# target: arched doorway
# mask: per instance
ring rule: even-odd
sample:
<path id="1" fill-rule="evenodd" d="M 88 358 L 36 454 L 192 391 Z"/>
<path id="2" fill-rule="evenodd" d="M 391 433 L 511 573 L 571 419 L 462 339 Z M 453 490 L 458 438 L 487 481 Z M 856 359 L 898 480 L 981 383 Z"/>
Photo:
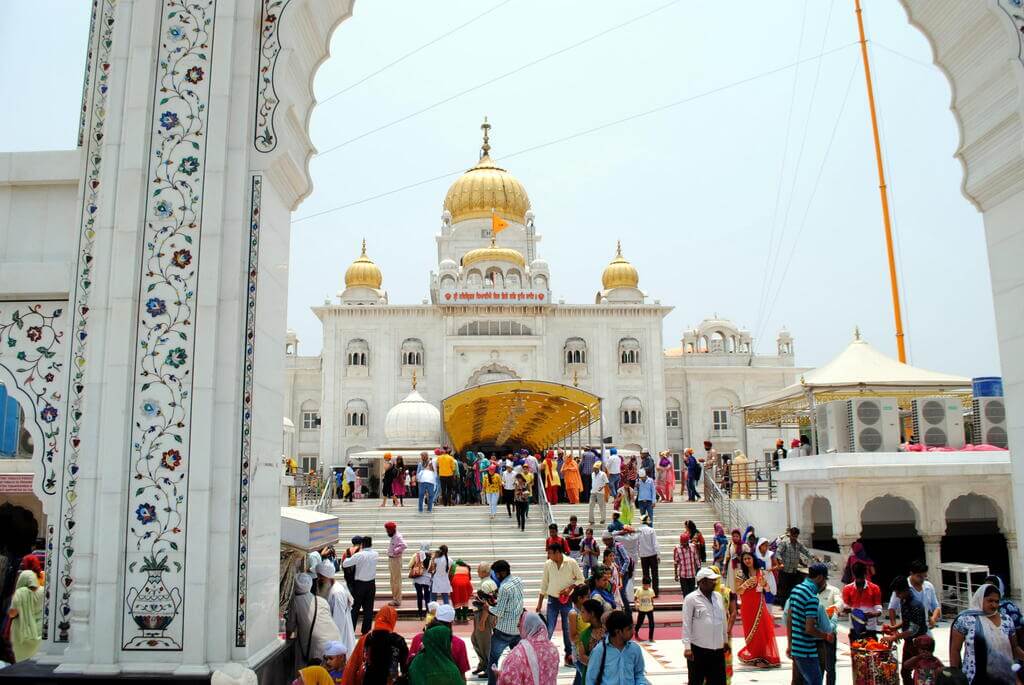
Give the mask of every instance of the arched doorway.
<path id="1" fill-rule="evenodd" d="M 834 536 L 834 527 L 831 503 L 826 497 L 815 496 L 810 498 L 807 504 L 810 514 L 812 546 L 816 549 L 837 552 L 841 551 Z"/>
<path id="2" fill-rule="evenodd" d="M 999 526 L 1000 512 L 992 498 L 972 493 L 954 498 L 948 505 L 945 512 L 946 530 L 941 542 L 941 558 L 945 561 L 987 564 L 991 572 L 1001 577 L 1009 590 L 1010 584 L 1020 582 L 1010 577 L 1010 565 L 1006 539 Z M 938 578 L 938 571 L 932 571 L 933 578 Z"/>
<path id="3" fill-rule="evenodd" d="M 888 588 L 893 578 L 905 574 L 911 561 L 925 558 L 924 545 L 918 531 L 918 517 L 915 508 L 906 498 L 890 495 L 884 495 L 873 499 L 866 503 L 861 513 L 861 540 L 869 557 L 875 562 L 876 575 L 874 580 L 882 590 L 884 596 L 888 596 Z"/>

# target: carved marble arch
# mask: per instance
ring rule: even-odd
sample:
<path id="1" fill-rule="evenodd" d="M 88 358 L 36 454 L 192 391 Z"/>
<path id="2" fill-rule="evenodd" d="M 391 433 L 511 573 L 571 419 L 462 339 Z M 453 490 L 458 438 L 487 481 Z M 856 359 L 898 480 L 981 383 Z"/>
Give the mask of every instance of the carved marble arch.
<path id="1" fill-rule="evenodd" d="M 490 382 L 519 379 L 519 376 L 515 370 L 505 365 L 498 362 L 490 362 L 476 369 L 470 376 L 465 387 L 468 388 Z"/>
<path id="2" fill-rule="evenodd" d="M 904 492 L 887 492 L 864 499 L 859 509 L 859 517 L 862 525 L 876 523 L 872 521 L 865 521 L 865 514 L 873 508 L 887 504 L 902 509 L 901 513 L 907 514 L 907 520 L 893 521 L 893 523 L 912 523 L 919 533 L 923 530 L 924 520 L 920 503 L 916 501 L 913 494 Z"/>
<path id="3" fill-rule="evenodd" d="M 979 492 L 974 487 L 969 492 L 953 496 L 945 500 L 942 507 L 943 523 L 944 528 L 948 528 L 950 521 L 950 513 L 956 509 L 961 509 L 965 506 L 975 505 L 975 510 L 986 514 L 990 513 L 995 520 L 1000 533 L 1008 533 L 1007 522 L 1012 521 L 1012 517 L 1007 517 L 1003 508 L 999 503 L 998 495 Z M 986 516 L 972 516 L 963 520 L 991 520 Z M 1001 495 L 1009 496 L 1009 490 L 1005 489 Z"/>
<path id="4" fill-rule="evenodd" d="M 801 511 L 801 521 L 798 527 L 809 535 L 814 533 L 816 527 L 815 514 L 816 507 L 819 512 L 825 511 L 821 507 L 827 507 L 828 515 L 827 522 L 832 528 L 833 535 L 839 534 L 839 527 L 836 518 L 836 513 L 832 506 L 831 494 L 819 493 L 809 495 L 802 500 Z"/>

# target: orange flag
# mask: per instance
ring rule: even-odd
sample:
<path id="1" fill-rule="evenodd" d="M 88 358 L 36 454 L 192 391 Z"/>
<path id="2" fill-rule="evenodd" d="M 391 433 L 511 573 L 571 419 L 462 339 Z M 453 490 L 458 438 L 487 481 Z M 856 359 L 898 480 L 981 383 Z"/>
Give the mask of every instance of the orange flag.
<path id="1" fill-rule="evenodd" d="M 492 209 L 492 235 L 497 235 L 501 231 L 508 227 L 508 222 L 499 217 Z"/>

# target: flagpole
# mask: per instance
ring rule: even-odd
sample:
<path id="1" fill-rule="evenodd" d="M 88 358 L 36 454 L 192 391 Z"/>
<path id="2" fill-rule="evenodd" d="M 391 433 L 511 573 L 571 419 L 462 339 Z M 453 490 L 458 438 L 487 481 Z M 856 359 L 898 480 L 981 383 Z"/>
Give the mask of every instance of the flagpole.
<path id="1" fill-rule="evenodd" d="M 884 169 L 871 75 L 860 0 L 855 0 L 855 9 L 858 26 L 861 50 L 864 69 L 875 150 L 881 200 L 892 297 L 898 358 L 901 363 L 906 363 L 906 357 L 899 291 L 894 252 L 887 188 L 885 180 Z"/>

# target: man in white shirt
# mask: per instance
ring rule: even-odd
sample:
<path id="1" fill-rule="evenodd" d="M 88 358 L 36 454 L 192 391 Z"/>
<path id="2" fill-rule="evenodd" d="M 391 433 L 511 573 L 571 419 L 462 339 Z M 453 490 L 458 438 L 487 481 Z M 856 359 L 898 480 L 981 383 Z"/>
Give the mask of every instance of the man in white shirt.
<path id="1" fill-rule="evenodd" d="M 928 635 L 932 636 L 932 630 L 937 624 L 941 616 L 941 609 L 934 586 L 927 579 L 929 568 L 922 560 L 915 560 L 909 564 L 909 574 L 907 578 L 913 596 L 924 608 L 928 624 Z M 891 597 L 888 607 L 890 623 L 895 624 L 901 603 L 899 598 L 894 591 Z"/>
<path id="2" fill-rule="evenodd" d="M 535 477 L 532 486 L 532 492 L 531 501 L 534 505 L 539 503 L 539 483 L 540 479 L 536 477 L 539 472 L 539 463 L 537 458 L 532 454 L 530 454 L 525 457 L 525 464 L 529 466 L 530 471 Z"/>
<path id="3" fill-rule="evenodd" d="M 603 525 L 606 521 L 606 510 L 607 504 L 604 490 L 605 486 L 609 485 L 609 479 L 602 469 L 602 463 L 598 461 L 594 463 L 591 476 L 591 487 L 589 499 L 589 507 L 588 520 L 591 526 L 595 524 L 594 513 L 595 504 L 599 505 L 601 517 L 599 522 Z"/>
<path id="4" fill-rule="evenodd" d="M 517 474 L 513 471 L 513 464 L 510 460 L 506 460 L 504 470 L 501 475 L 502 485 L 503 490 L 502 495 L 502 500 L 506 505 L 507 513 L 510 519 L 513 514 L 514 495 L 515 483 Z"/>
<path id="5" fill-rule="evenodd" d="M 376 591 L 375 579 L 378 556 L 377 551 L 372 549 L 372 537 L 364 537 L 361 542 L 360 550 L 342 562 L 344 568 L 355 567 L 355 574 L 352 590 L 353 597 L 352 620 L 354 629 L 358 621 L 361 610 L 363 614 L 361 635 L 370 632 L 373 621 L 374 603 Z"/>
<path id="6" fill-rule="evenodd" d="M 696 578 L 698 589 L 686 596 L 683 601 L 682 638 L 690 685 L 726 685 L 725 657 L 725 647 L 729 642 L 726 608 L 720 593 L 714 591 L 719 575 L 706 566 L 698 572 Z"/>
<path id="7" fill-rule="evenodd" d="M 344 482 L 348 484 L 348 491 L 344 498 L 345 500 L 350 502 L 354 501 L 354 497 L 356 485 L 356 480 L 357 478 L 356 473 L 351 464 L 347 464 L 344 470 L 343 478 Z"/>
<path id="8" fill-rule="evenodd" d="M 609 484 L 612 498 L 616 496 L 618 488 L 620 484 L 621 472 L 621 467 L 622 461 L 615 449 L 612 449 L 606 460 L 605 466 L 607 471 Z"/>

